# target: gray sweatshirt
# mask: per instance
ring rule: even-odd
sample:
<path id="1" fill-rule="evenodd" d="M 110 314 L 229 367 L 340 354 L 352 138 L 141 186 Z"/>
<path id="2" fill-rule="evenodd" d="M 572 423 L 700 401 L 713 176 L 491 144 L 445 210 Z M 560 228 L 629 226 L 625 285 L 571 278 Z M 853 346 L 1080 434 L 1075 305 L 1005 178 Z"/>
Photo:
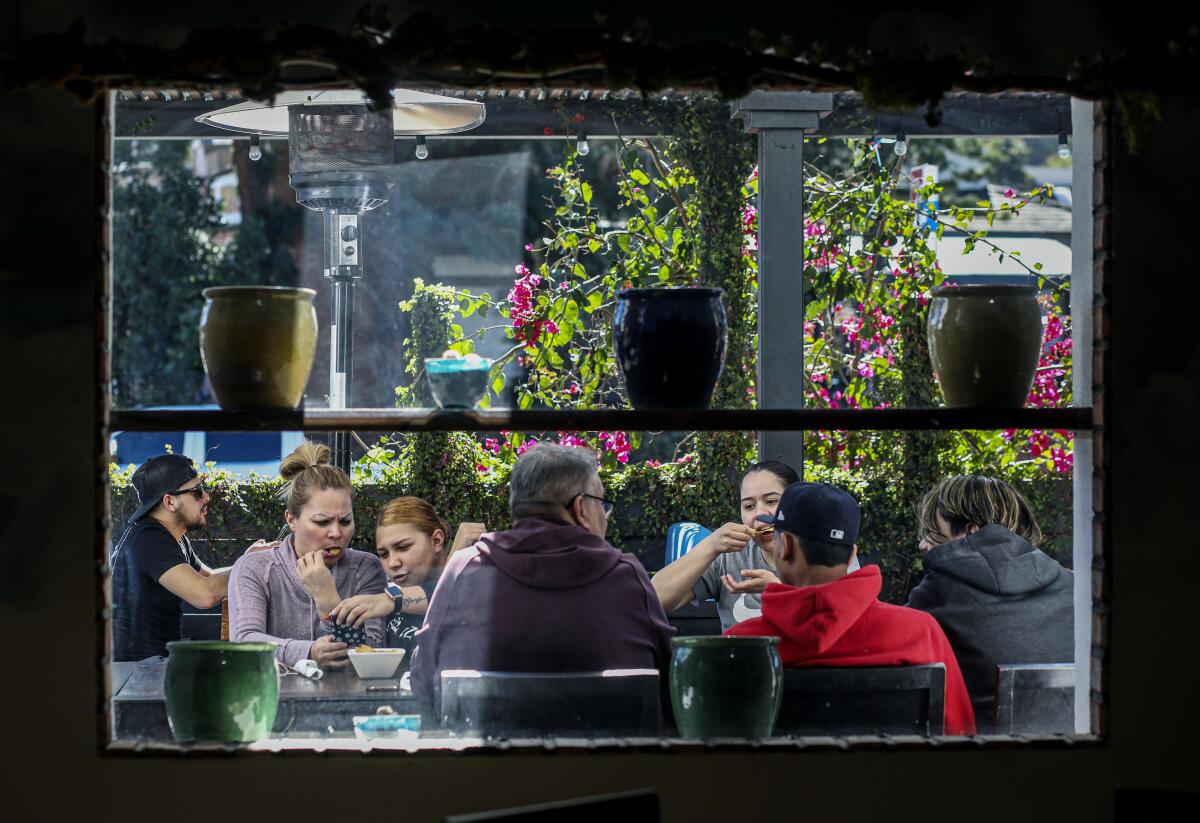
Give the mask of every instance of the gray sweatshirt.
<path id="1" fill-rule="evenodd" d="M 308 657 L 311 645 L 318 637 L 332 633 L 332 624 L 318 615 L 315 603 L 298 578 L 292 534 L 274 549 L 244 555 L 235 562 L 230 574 L 228 594 L 231 640 L 247 642 L 271 642 L 277 645 L 276 658 L 290 666 Z M 376 594 L 382 592 L 386 583 L 385 573 L 377 556 L 347 548 L 331 570 L 337 590 L 342 599 L 361 594 Z M 384 646 L 383 620 L 372 619 L 365 622 L 366 644 L 379 647 Z"/>
<path id="2" fill-rule="evenodd" d="M 997 669 L 998 664 L 1073 663 L 1073 576 L 1056 561 L 1004 527 L 993 523 L 973 534 L 938 545 L 922 556 L 926 575 L 910 595 L 907 605 L 931 613 L 942 627 L 953 648 L 972 700 L 979 733 L 993 731 Z"/>

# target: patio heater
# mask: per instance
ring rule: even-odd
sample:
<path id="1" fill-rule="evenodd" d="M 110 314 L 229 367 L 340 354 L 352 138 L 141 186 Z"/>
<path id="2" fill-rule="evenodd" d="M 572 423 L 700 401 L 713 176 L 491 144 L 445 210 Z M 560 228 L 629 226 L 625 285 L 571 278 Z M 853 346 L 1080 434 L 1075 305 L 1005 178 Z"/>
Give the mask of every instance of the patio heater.
<path id="1" fill-rule="evenodd" d="M 301 206 L 324 214 L 323 269 L 332 286 L 330 350 L 329 409 L 351 408 L 353 352 L 353 298 L 355 281 L 363 277 L 362 214 L 385 204 L 395 183 L 393 148 L 395 135 L 417 136 L 419 157 L 425 136 L 469 131 L 483 123 L 486 112 L 483 103 L 401 89 L 393 90 L 391 111 L 374 107 L 362 91 L 291 91 L 276 96 L 273 101 L 247 101 L 195 117 L 199 123 L 256 136 L 287 137 L 289 150 L 289 181 Z M 334 464 L 348 473 L 350 466 L 350 432 L 335 432 L 333 439 Z"/>

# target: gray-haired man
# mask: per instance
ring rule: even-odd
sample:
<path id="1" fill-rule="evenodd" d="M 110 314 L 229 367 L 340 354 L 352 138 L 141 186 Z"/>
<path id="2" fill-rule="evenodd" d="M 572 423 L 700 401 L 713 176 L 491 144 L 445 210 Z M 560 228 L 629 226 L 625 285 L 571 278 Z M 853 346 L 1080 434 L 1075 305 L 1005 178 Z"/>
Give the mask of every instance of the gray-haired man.
<path id="1" fill-rule="evenodd" d="M 418 633 L 411 675 L 414 692 L 436 713 L 440 713 L 439 671 L 465 669 L 529 672 L 594 671 L 621 668 L 654 668 L 665 672 L 670 656 L 670 639 L 674 633 L 644 569 L 635 558 L 612 547 L 604 539 L 613 504 L 605 498 L 593 453 L 582 449 L 540 443 L 517 459 L 510 481 L 510 508 L 514 522 L 511 530 L 484 534 L 478 543 L 454 554 L 447 564 L 431 600 L 424 627 Z"/>

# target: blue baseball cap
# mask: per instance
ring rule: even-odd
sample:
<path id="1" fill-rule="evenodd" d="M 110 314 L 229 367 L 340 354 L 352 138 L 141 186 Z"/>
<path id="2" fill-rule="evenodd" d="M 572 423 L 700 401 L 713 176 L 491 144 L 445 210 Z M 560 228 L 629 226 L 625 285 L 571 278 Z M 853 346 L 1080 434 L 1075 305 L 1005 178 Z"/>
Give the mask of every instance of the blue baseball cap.
<path id="1" fill-rule="evenodd" d="M 856 542 L 861 522 L 861 509 L 856 500 L 846 491 L 826 483 L 813 483 L 800 481 L 788 485 L 781 496 L 774 519 L 777 530 L 781 529 L 807 539 L 848 546 L 853 546 Z"/>

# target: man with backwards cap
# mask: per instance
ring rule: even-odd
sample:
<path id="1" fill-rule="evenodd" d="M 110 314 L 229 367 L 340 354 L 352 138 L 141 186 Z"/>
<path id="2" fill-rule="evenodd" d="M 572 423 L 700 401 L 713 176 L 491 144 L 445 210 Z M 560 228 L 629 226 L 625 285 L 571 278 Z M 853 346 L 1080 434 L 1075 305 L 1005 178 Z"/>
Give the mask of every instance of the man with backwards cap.
<path id="1" fill-rule="evenodd" d="M 191 460 L 181 455 L 165 454 L 150 458 L 135 471 L 132 480 L 140 504 L 129 520 L 109 559 L 112 575 L 114 661 L 131 661 L 167 654 L 166 642 L 180 640 L 182 601 L 203 610 L 218 605 L 226 595 L 229 569 L 212 570 L 199 560 L 186 534 L 205 526 L 209 496 Z"/>
<path id="2" fill-rule="evenodd" d="M 857 502 L 845 491 L 827 484 L 798 482 L 789 485 L 781 496 L 774 519 L 776 528 L 774 559 L 781 583 L 769 584 L 762 595 L 762 616 L 731 626 L 726 635 L 781 637 L 780 652 L 784 666 L 855 667 L 944 663 L 946 671 L 944 728 L 947 735 L 974 734 L 975 722 L 970 698 L 950 644 L 936 620 L 925 612 L 880 602 L 881 574 L 878 565 L 869 565 L 847 574 L 848 566 L 856 556 L 861 513 Z"/>

